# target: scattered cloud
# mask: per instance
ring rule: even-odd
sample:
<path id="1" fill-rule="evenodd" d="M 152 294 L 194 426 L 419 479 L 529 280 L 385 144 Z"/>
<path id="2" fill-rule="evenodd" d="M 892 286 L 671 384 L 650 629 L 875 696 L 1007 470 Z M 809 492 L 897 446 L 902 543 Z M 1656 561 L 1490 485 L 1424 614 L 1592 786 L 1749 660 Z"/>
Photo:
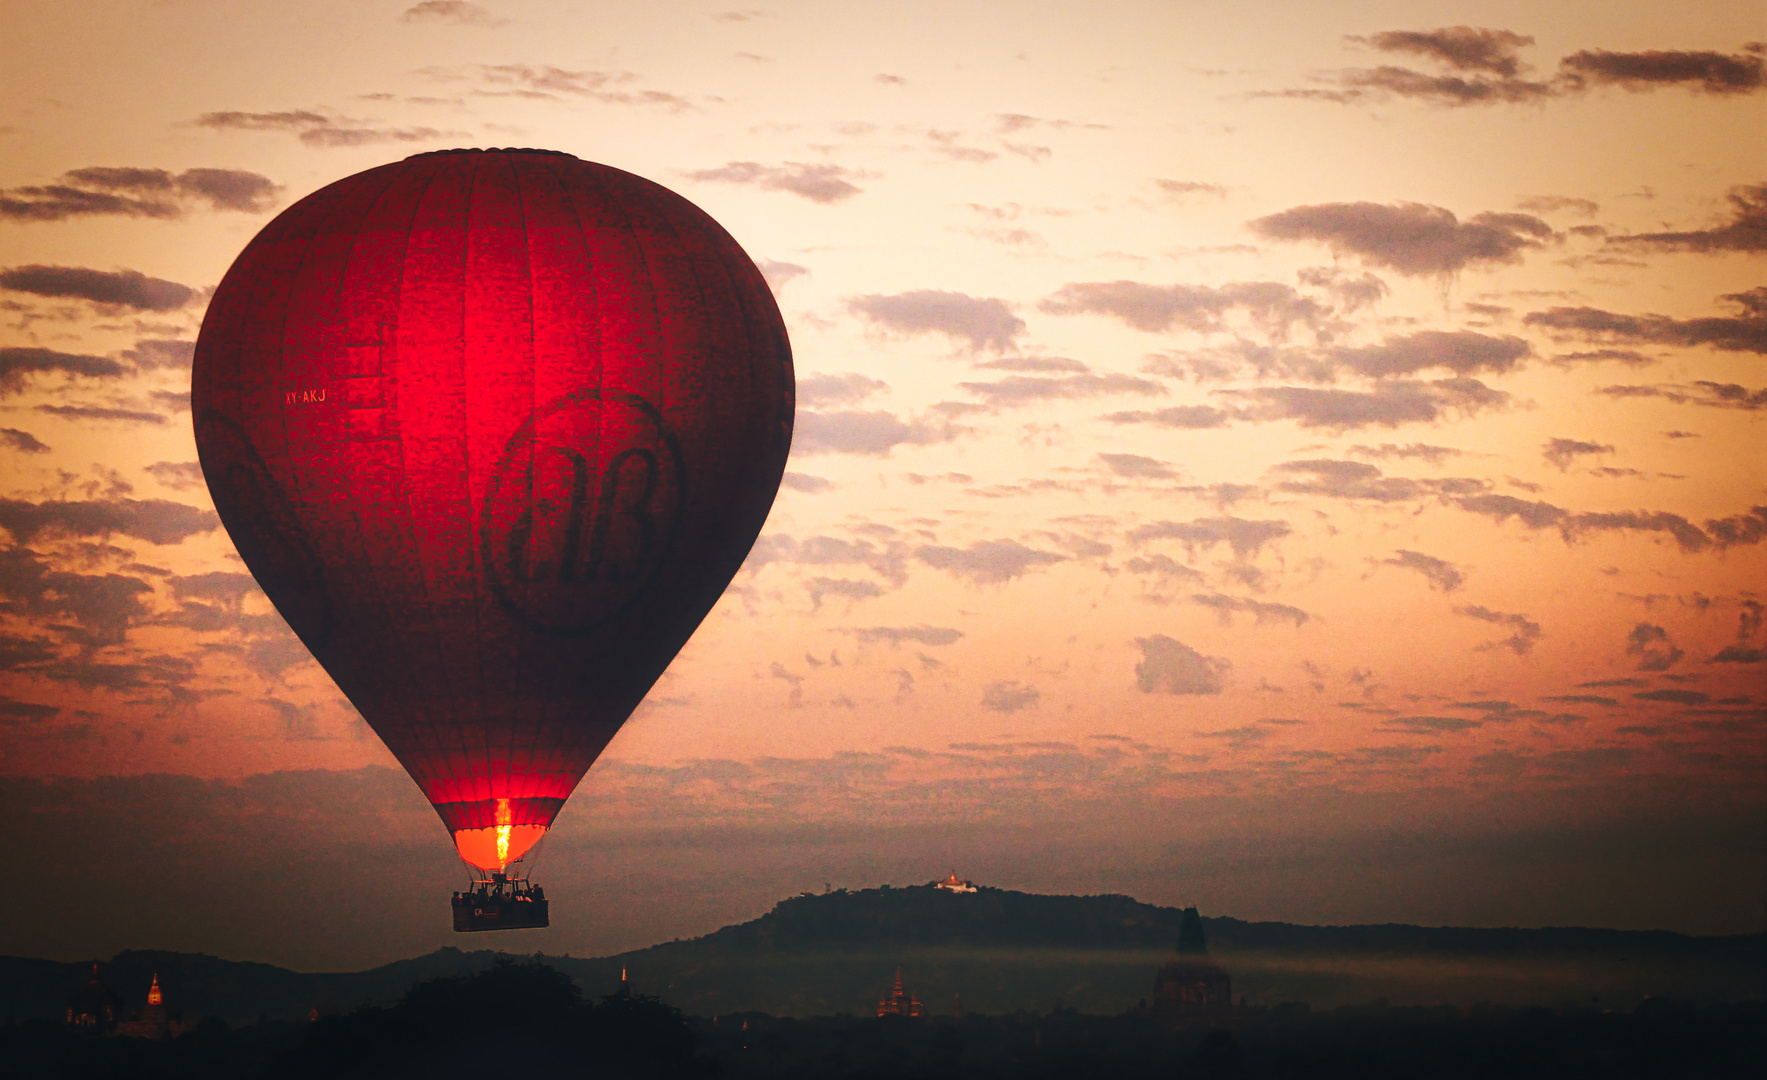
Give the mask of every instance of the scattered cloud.
<path id="1" fill-rule="evenodd" d="M 1752 390 L 1739 384 L 1698 381 L 1691 384 L 1627 385 L 1612 385 L 1599 388 L 1596 393 L 1618 398 L 1649 397 L 1662 398 L 1678 404 L 1691 404 L 1708 407 L 1757 411 L 1767 408 L 1767 386 Z M 1669 432 L 1669 438 L 1698 437 L 1694 432 Z"/>
<path id="2" fill-rule="evenodd" d="M 907 643 L 912 643 L 930 647 L 946 646 L 954 643 L 965 636 L 962 631 L 952 628 L 923 625 L 911 627 L 879 627 L 857 628 L 846 631 L 864 644 L 882 643 L 897 646 Z"/>
<path id="3" fill-rule="evenodd" d="M 1016 407 L 1041 401 L 1119 395 L 1158 396 L 1168 393 L 1163 384 L 1153 380 L 1115 373 L 1106 374 L 1086 373 L 1060 376 L 1015 375 L 991 382 L 966 382 L 959 384 L 963 390 L 981 398 L 991 407 Z"/>
<path id="4" fill-rule="evenodd" d="M 1114 475 L 1134 479 L 1176 479 L 1178 474 L 1169 464 L 1150 457 L 1126 453 L 1099 453 L 1098 457 Z"/>
<path id="5" fill-rule="evenodd" d="M 1577 458 L 1585 456 L 1611 454 L 1616 450 L 1613 445 L 1555 437 L 1543 446 L 1543 459 L 1563 473 L 1567 471 Z"/>
<path id="6" fill-rule="evenodd" d="M 1498 648 L 1507 648 L 1519 655 L 1528 655 L 1543 633 L 1542 626 L 1522 614 L 1498 612 L 1479 605 L 1470 605 L 1453 609 L 1458 614 L 1497 625 L 1511 631 L 1510 636 L 1504 639 L 1487 643 L 1479 647 L 1481 651 Z"/>
<path id="7" fill-rule="evenodd" d="M 1066 560 L 1067 556 L 1028 547 L 1012 539 L 977 541 L 962 549 L 945 546 L 929 545 L 916 549 L 915 556 L 923 563 L 979 585 L 1005 583 L 1036 569 Z"/>
<path id="8" fill-rule="evenodd" d="M 1607 237 L 1606 243 L 1611 246 L 1641 248 L 1666 251 L 1714 252 L 1723 251 L 1756 252 L 1767 251 L 1767 183 L 1733 187 L 1726 196 L 1732 213 L 1729 220 L 1703 230 L 1628 234 Z"/>
<path id="9" fill-rule="evenodd" d="M 840 202 L 861 193 L 863 189 L 850 181 L 858 176 L 843 167 L 830 163 L 811 164 L 791 162 L 771 166 L 751 161 L 733 161 L 717 168 L 693 171 L 686 174 L 690 180 L 755 186 L 763 190 L 783 191 L 823 205 Z"/>
<path id="10" fill-rule="evenodd" d="M 1420 331 L 1407 335 L 1387 338 L 1382 344 L 1332 350 L 1329 355 L 1341 367 L 1367 378 L 1382 378 L 1440 369 L 1463 375 L 1479 372 L 1507 373 L 1532 354 L 1531 347 L 1523 339 L 1512 336 L 1494 337 L 1467 330 L 1454 331 Z"/>
<path id="11" fill-rule="evenodd" d="M 941 333 L 975 351 L 1005 352 L 1016 348 L 1016 338 L 1026 332 L 1026 324 L 1013 313 L 1011 304 L 1000 298 L 973 297 L 962 293 L 938 290 L 917 290 L 893 295 L 873 294 L 854 297 L 847 302 L 847 308 L 888 332 L 907 335 Z"/>
<path id="12" fill-rule="evenodd" d="M 126 373 L 127 369 L 117 361 L 91 355 L 63 353 L 36 347 L 0 347 L 0 398 L 24 392 L 31 377 L 46 374 L 57 374 L 92 379 L 114 378 Z"/>
<path id="13" fill-rule="evenodd" d="M 794 263 L 763 259 L 756 264 L 772 292 L 778 296 L 789 282 L 800 276 L 807 276 L 810 272 L 807 267 Z"/>
<path id="14" fill-rule="evenodd" d="M 800 406 L 810 408 L 855 405 L 874 394 L 888 389 L 888 383 L 857 373 L 849 373 L 841 375 L 810 374 L 797 381 L 796 389 L 797 400 Z"/>
<path id="15" fill-rule="evenodd" d="M 1683 650 L 1676 646 L 1664 627 L 1640 621 L 1627 636 L 1627 655 L 1637 657 L 1636 671 L 1663 672 L 1674 666 L 1684 655 Z"/>
<path id="16" fill-rule="evenodd" d="M 1766 85 L 1761 47 L 1755 44 L 1739 55 L 1709 51 L 1653 50 L 1641 52 L 1615 52 L 1604 50 L 1582 50 L 1560 59 L 1559 68 L 1566 91 L 1577 91 L 1593 85 L 1612 85 L 1636 92 L 1677 85 L 1692 90 L 1721 96 L 1754 92 Z"/>
<path id="17" fill-rule="evenodd" d="M 1698 691 L 1668 688 L 1635 693 L 1633 697 L 1640 700 L 1671 703 L 1690 706 L 1710 703 L 1712 699 L 1708 694 Z"/>
<path id="18" fill-rule="evenodd" d="M 1412 570 L 1424 576 L 1432 588 L 1445 592 L 1452 592 L 1463 584 L 1464 578 L 1460 570 L 1447 561 L 1415 551 L 1400 549 L 1391 557 L 1379 561 L 1379 565 L 1390 565 Z"/>
<path id="19" fill-rule="evenodd" d="M 1038 704 L 1041 695 L 1035 687 L 1019 682 L 1007 681 L 989 684 L 984 690 L 981 701 L 984 708 L 998 713 L 1011 713 L 1034 707 Z"/>
<path id="20" fill-rule="evenodd" d="M 1403 444 L 1384 443 L 1377 445 L 1353 445 L 1347 451 L 1352 455 L 1372 458 L 1377 460 L 1400 459 L 1421 459 L 1432 465 L 1438 465 L 1450 458 L 1464 456 L 1466 452 L 1458 449 L 1419 443 Z"/>
<path id="21" fill-rule="evenodd" d="M 1160 427 L 1191 430 L 1202 430 L 1226 426 L 1234 416 L 1227 411 L 1213 406 L 1199 405 L 1169 407 L 1158 410 L 1130 410 L 1107 414 L 1101 419 L 1118 424 L 1145 423 Z"/>
<path id="22" fill-rule="evenodd" d="M 463 25 L 490 27 L 506 25 L 509 20 L 498 17 L 482 6 L 462 0 L 423 0 L 404 11 L 402 17 L 405 22 L 451 22 Z"/>
<path id="23" fill-rule="evenodd" d="M 1662 315 L 1624 315 L 1590 307 L 1557 307 L 1525 315 L 1523 324 L 1562 336 L 1616 344 L 1649 344 L 1679 346 L 1705 345 L 1721 350 L 1767 354 L 1767 286 L 1759 286 L 1747 291 L 1723 297 L 1741 309 L 1741 315 L 1729 317 L 1719 316 L 1678 319 Z"/>
<path id="24" fill-rule="evenodd" d="M 306 145 L 324 147 L 352 147 L 385 143 L 425 142 L 447 137 L 465 137 L 471 133 L 459 131 L 446 131 L 429 127 L 402 127 L 378 126 L 370 121 L 306 110 L 252 112 L 228 110 L 204 113 L 193 122 L 197 126 L 218 130 L 281 131 L 294 134 Z"/>
<path id="25" fill-rule="evenodd" d="M 1531 214 L 1484 212 L 1464 222 L 1446 208 L 1416 203 L 1385 204 L 1358 202 L 1298 206 L 1248 223 L 1255 233 L 1274 240 L 1322 242 L 1338 255 L 1351 254 L 1406 275 L 1449 275 L 1469 266 L 1518 262 L 1524 251 L 1539 247 L 1554 234 L 1550 225 Z"/>
<path id="26" fill-rule="evenodd" d="M 781 478 L 781 485 L 789 489 L 809 494 L 819 494 L 834 490 L 835 484 L 825 478 L 803 473 L 787 471 Z"/>
<path id="27" fill-rule="evenodd" d="M 134 270 L 104 271 L 82 267 L 30 264 L 0 270 L 0 288 L 49 298 L 86 300 L 102 307 L 117 307 L 149 312 L 168 312 L 184 307 L 198 296 L 197 290 L 175 282 L 151 277 Z"/>
<path id="28" fill-rule="evenodd" d="M 1206 551 L 1220 544 L 1226 544 L 1238 559 L 1252 558 L 1265 546 L 1291 534 L 1293 530 L 1286 520 L 1251 520 L 1226 516 L 1182 522 L 1162 521 L 1136 527 L 1128 533 L 1131 542 L 1141 544 L 1154 540 L 1174 539 L 1183 544 L 1192 558 L 1198 550 Z"/>
<path id="29" fill-rule="evenodd" d="M 1511 396 L 1476 379 L 1461 377 L 1427 381 L 1397 380 L 1379 382 L 1370 390 L 1285 386 L 1219 391 L 1222 398 L 1239 403 L 1230 410 L 1233 418 L 1260 422 L 1294 419 L 1302 428 L 1319 428 L 1339 432 L 1366 427 L 1394 427 L 1408 423 L 1433 423 L 1454 414 L 1465 416 L 1508 406 Z"/>
<path id="30" fill-rule="evenodd" d="M 140 500 L 126 498 L 82 501 L 50 500 L 41 503 L 3 497 L 0 501 L 0 527 L 10 533 L 16 543 L 28 544 L 42 534 L 75 537 L 106 537 L 116 533 L 160 545 L 174 544 L 199 533 L 211 532 L 220 524 L 215 513 L 160 499 Z"/>
<path id="31" fill-rule="evenodd" d="M 795 418 L 793 433 L 793 451 L 798 454 L 841 453 L 878 456 L 886 454 L 899 445 L 925 445 L 951 441 L 968 430 L 945 420 L 913 419 L 904 421 L 892 413 L 881 411 L 839 410 L 830 412 L 802 411 Z"/>
<path id="32" fill-rule="evenodd" d="M 46 453 L 50 448 L 30 433 L 22 430 L 10 428 L 0 428 L 0 443 L 19 453 Z"/>
<path id="33" fill-rule="evenodd" d="M 1257 623 L 1261 625 L 1268 620 L 1287 621 L 1298 627 L 1307 623 L 1311 617 L 1308 612 L 1290 605 L 1260 601 L 1243 597 L 1235 597 L 1217 593 L 1190 595 L 1189 602 L 1213 610 L 1223 625 L 1231 625 L 1233 613 L 1248 613 L 1253 615 Z"/>
<path id="34" fill-rule="evenodd" d="M 88 167 L 65 172 L 58 183 L 10 188 L 0 192 L 0 219 L 19 221 L 57 221 L 75 217 L 114 216 L 171 219 L 182 217 L 191 207 L 259 213 L 273 208 L 282 188 L 261 174 L 237 169 L 195 168 L 176 174 L 164 169 L 127 167 Z"/>
<path id="35" fill-rule="evenodd" d="M 1205 656 L 1189 646 L 1168 636 L 1156 635 L 1134 639 L 1143 654 L 1135 669 L 1136 685 L 1143 693 L 1162 693 L 1178 695 L 1212 695 L 1223 693 L 1225 673 L 1233 666 L 1224 658 Z"/>
<path id="36" fill-rule="evenodd" d="M 1557 528 L 1568 543 L 1588 534 L 1609 531 L 1661 532 L 1672 536 L 1684 552 L 1695 552 L 1756 544 L 1767 538 L 1767 506 L 1753 507 L 1749 512 L 1719 519 L 1707 519 L 1704 530 L 1678 514 L 1660 511 L 1574 512 L 1543 501 L 1532 501 L 1495 493 L 1455 496 L 1451 501 L 1465 511 L 1488 516 L 1500 523 L 1514 518 L 1530 529 Z"/>
<path id="37" fill-rule="evenodd" d="M 1434 60 L 1456 70 L 1481 72 L 1506 77 L 1515 77 L 1523 67 L 1516 54 L 1520 47 L 1534 45 L 1534 38 L 1508 31 L 1462 25 L 1426 31 L 1386 31 L 1367 36 L 1351 36 L 1348 41 L 1368 45 L 1380 51 L 1410 53 Z"/>
<path id="38" fill-rule="evenodd" d="M 1337 498 L 1390 502 L 1409 501 L 1425 497 L 1483 491 L 1489 486 L 1485 481 L 1467 478 L 1421 479 L 1384 476 L 1378 467 L 1364 463 L 1333 459 L 1316 459 L 1286 462 L 1273 467 L 1271 471 L 1278 476 L 1276 490 L 1296 494 L 1311 494 Z"/>
<path id="39" fill-rule="evenodd" d="M 1276 282 L 1237 282 L 1218 287 L 1182 284 L 1154 285 L 1128 279 L 1105 282 L 1075 282 L 1066 284 L 1038 304 L 1040 310 L 1055 315 L 1101 314 L 1116 318 L 1135 329 L 1155 333 L 1179 329 L 1209 334 L 1229 330 L 1228 315 L 1242 312 L 1252 323 L 1275 339 L 1284 339 L 1295 325 L 1322 327 L 1327 320 L 1329 309 L 1290 286 Z"/>

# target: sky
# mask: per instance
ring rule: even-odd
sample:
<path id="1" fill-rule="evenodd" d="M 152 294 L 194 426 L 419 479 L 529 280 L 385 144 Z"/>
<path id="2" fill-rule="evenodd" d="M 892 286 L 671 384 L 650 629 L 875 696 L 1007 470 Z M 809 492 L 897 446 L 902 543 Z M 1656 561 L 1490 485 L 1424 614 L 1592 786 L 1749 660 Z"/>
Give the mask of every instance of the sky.
<path id="1" fill-rule="evenodd" d="M 1767 13 L 1752 4 L 1119 2 L 674 4 L 325 0 L 284 3 L 14 1 L 0 18 L 0 750 L 7 864 L 60 883 L 66 902 L 0 919 L 0 953 L 70 959 L 168 947 L 315 969 L 354 969 L 451 944 L 593 955 L 708 932 L 799 891 L 962 877 L 1035 892 L 1116 893 L 1248 919 L 1734 931 L 1767 930 L 1766 391 Z M 247 575 L 211 508 L 190 430 L 188 367 L 207 297 L 245 243 L 283 207 L 329 182 L 413 153 L 459 146 L 544 146 L 635 172 L 685 195 L 726 227 L 768 276 L 792 337 L 800 399 L 792 456 L 773 514 L 737 580 L 567 804 L 534 872 L 555 899 L 552 929 L 469 939 L 448 932 L 445 899 L 465 878 L 439 819 Z"/>

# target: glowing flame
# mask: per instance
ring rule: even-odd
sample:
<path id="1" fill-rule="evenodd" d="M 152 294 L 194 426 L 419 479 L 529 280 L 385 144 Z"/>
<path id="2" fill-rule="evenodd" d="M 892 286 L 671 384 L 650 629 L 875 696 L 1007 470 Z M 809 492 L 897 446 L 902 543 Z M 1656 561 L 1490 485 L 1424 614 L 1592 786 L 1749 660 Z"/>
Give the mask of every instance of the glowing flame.
<path id="1" fill-rule="evenodd" d="M 148 996 L 148 1005 L 157 1005 L 161 1004 L 163 1000 L 162 993 L 158 985 L 157 978 L 157 972 L 152 977 L 152 984 Z"/>
<path id="2" fill-rule="evenodd" d="M 511 863 L 521 859 L 546 832 L 547 825 L 516 823 L 510 798 L 499 798 L 494 801 L 492 825 L 482 828 L 457 830 L 454 834 L 458 852 L 463 860 L 483 871 L 504 872 Z"/>

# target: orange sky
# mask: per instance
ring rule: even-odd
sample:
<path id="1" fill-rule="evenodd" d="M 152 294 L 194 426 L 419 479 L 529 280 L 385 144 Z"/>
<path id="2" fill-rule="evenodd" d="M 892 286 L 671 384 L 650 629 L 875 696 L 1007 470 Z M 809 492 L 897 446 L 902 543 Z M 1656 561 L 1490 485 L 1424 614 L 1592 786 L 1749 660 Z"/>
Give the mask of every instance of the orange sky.
<path id="1" fill-rule="evenodd" d="M 1340 795 L 1440 804 L 1580 806 L 1595 823 L 1658 799 L 1748 819 L 1762 807 L 1764 504 L 1767 201 L 1761 16 L 1746 5 L 1133 3 L 657 5 L 564 3 L 20 3 L 0 13 L 9 55 L 0 100 L 0 766 L 12 777 L 244 776 L 394 763 L 267 606 L 210 516 L 188 422 L 188 356 L 206 296 L 248 238 L 290 201 L 339 177 L 415 152 L 453 146 L 548 146 L 654 178 L 710 211 L 767 272 L 790 327 L 800 382 L 798 432 L 785 490 L 739 579 L 585 782 L 559 831 L 708 825 L 1001 819 L 1059 805 L 1078 830 L 1109 830 L 1125 806 L 1223 797 L 1280 807 Z M 1139 852 L 1086 873 L 1016 870 L 1025 886 L 1104 890 L 1159 877 L 1162 855 Z M 1763 874 L 1757 850 L 1702 926 L 1758 927 Z M 873 867 L 887 881 L 932 878 L 959 849 Z"/>

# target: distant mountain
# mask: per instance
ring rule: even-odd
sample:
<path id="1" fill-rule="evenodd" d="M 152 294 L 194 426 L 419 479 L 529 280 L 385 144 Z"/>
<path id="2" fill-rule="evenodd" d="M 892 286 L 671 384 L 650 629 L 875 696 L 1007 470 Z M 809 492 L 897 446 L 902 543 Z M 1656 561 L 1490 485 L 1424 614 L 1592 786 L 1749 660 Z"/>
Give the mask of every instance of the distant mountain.
<path id="1" fill-rule="evenodd" d="M 1175 945 L 1182 912 L 1120 896 L 1051 896 L 988 888 L 964 895 L 923 886 L 807 894 L 782 901 L 762 917 L 699 937 L 602 958 L 543 957 L 594 996 L 614 991 L 625 967 L 635 987 L 701 1016 L 756 1010 L 785 1016 L 868 1012 L 901 967 L 905 984 L 935 1013 L 1017 1011 L 1069 1007 L 1092 1013 L 1120 1014 L 1151 992 L 1153 973 Z M 1398 1003 L 1587 1002 L 1627 1008 L 1650 994 L 1708 1001 L 1767 997 L 1767 935 L 1698 937 L 1662 932 L 1432 928 L 1397 925 L 1333 927 L 1250 922 L 1219 917 L 1203 919 L 1210 952 L 1232 974 L 1236 994 L 1264 1004 L 1303 1000 L 1318 1008 L 1386 999 Z M 136 1008 L 156 971 L 168 1000 L 192 1018 L 215 1014 L 235 1023 L 395 1001 L 416 981 L 483 970 L 506 953 L 449 949 L 357 973 L 310 974 L 192 954 L 125 951 L 99 969 L 109 985 Z M 66 997 L 86 975 L 87 965 L 0 957 L 0 1020 L 59 1015 Z"/>

